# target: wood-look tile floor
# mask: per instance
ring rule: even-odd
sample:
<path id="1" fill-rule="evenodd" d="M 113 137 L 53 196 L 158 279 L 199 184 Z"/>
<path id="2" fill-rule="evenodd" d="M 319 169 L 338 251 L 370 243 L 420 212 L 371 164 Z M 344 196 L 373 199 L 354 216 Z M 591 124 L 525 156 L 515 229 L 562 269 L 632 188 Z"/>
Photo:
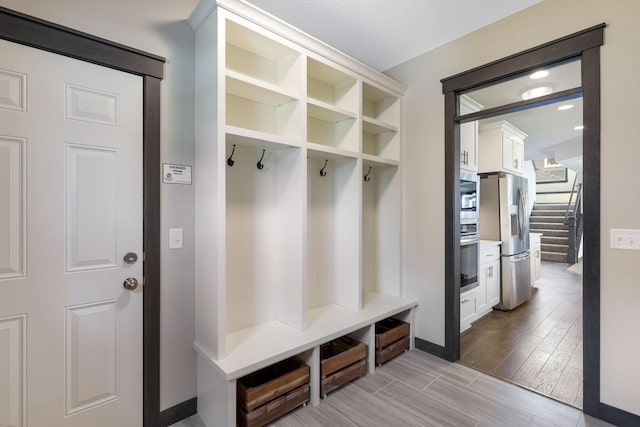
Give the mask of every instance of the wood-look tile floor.
<path id="1" fill-rule="evenodd" d="M 582 276 L 567 270 L 568 264 L 542 261 L 541 277 L 536 281 L 531 300 L 510 312 L 494 311 L 476 322 L 461 338 L 461 363 L 465 365 L 540 393 L 582 409 Z"/>
<path id="2" fill-rule="evenodd" d="M 417 350 L 413 350 L 390 361 L 375 371 L 333 392 L 316 407 L 307 406 L 294 411 L 276 421 L 272 427 L 322 427 L 327 426 L 346 427 L 361 426 L 365 427 L 455 426 L 483 427 L 496 426 L 557 426 L 561 427 L 576 426 L 604 427 L 610 425 L 585 415 L 578 409 L 492 377 L 457 363 L 451 363 Z M 196 415 L 173 426 L 175 427 L 205 427 Z"/>

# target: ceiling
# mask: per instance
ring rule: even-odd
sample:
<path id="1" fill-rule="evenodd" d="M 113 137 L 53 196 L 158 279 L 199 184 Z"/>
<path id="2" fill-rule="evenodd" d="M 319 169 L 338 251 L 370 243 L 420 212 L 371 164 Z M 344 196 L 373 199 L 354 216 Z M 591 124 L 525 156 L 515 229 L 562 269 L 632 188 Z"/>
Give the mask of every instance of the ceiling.
<path id="1" fill-rule="evenodd" d="M 528 135 L 525 139 L 525 160 L 535 160 L 551 157 L 560 161 L 565 160 L 573 163 L 564 165 L 578 171 L 582 169 L 575 164 L 575 158 L 582 156 L 582 131 L 574 127 L 582 125 L 582 98 L 577 98 L 511 114 L 491 118 L 480 121 L 480 125 L 502 120 L 506 120 Z M 537 87 L 547 87 L 553 93 L 581 86 L 581 64 L 579 60 L 574 60 L 538 71 L 546 71 L 548 75 L 533 80 L 529 74 L 477 90 L 465 94 L 486 108 L 499 106 L 521 101 L 524 91 Z M 573 106 L 565 110 L 557 110 L 560 105 Z"/>
<path id="2" fill-rule="evenodd" d="M 533 5 L 543 0 L 316 0 L 247 0 L 247 1 L 305 32 L 379 71 L 383 71 Z"/>

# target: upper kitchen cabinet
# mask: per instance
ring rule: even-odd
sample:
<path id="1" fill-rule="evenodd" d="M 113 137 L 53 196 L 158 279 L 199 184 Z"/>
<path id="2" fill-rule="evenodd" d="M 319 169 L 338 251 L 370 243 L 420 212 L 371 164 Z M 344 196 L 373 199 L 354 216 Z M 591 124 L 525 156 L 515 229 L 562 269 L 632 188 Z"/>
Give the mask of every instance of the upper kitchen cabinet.
<path id="1" fill-rule="evenodd" d="M 512 173 L 519 175 L 523 175 L 524 171 L 524 140 L 527 135 L 519 129 L 512 125 L 506 121 L 502 121 L 481 126 L 479 130 L 479 163 L 478 172 L 483 173 L 502 171 Z"/>
<path id="2" fill-rule="evenodd" d="M 478 169 L 478 121 L 472 121 L 460 124 L 460 169 L 473 173 L 477 173 Z M 462 95 L 459 99 L 460 107 L 459 105 L 460 115 L 468 114 L 479 111 L 484 107 L 467 96 Z"/>

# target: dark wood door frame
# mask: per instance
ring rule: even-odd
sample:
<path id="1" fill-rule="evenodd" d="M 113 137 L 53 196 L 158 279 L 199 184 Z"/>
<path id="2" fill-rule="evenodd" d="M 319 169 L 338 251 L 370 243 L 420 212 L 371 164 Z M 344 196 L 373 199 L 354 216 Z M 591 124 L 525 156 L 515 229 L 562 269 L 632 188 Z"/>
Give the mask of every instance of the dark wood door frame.
<path id="1" fill-rule="evenodd" d="M 0 38 L 17 43 L 141 76 L 143 80 L 143 248 L 144 253 L 143 270 L 144 281 L 143 295 L 143 427 L 154 427 L 160 425 L 160 237 L 160 83 L 163 76 L 164 58 L 109 41 L 4 8 L 0 7 Z"/>
<path id="2" fill-rule="evenodd" d="M 600 389 L 600 65 L 599 50 L 603 42 L 605 23 L 488 64 L 442 80 L 445 103 L 445 331 L 445 344 L 441 354 L 452 362 L 460 358 L 460 262 L 458 250 L 460 199 L 454 196 L 459 193 L 460 123 L 478 119 L 482 113 L 460 116 L 457 101 L 458 95 L 472 89 L 488 86 L 500 81 L 540 68 L 572 59 L 581 59 L 582 85 L 579 89 L 526 102 L 521 102 L 492 109 L 491 115 L 503 114 L 583 95 L 583 167 L 584 186 L 590 190 L 584 194 L 584 259 L 583 292 L 584 375 L 584 413 L 597 417 L 601 416 Z"/>

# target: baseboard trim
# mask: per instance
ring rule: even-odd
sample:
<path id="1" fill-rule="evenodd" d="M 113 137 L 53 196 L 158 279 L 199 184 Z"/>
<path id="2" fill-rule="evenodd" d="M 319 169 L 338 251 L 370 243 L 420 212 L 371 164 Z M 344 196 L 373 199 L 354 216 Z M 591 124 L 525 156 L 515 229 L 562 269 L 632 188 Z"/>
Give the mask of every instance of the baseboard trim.
<path id="1" fill-rule="evenodd" d="M 636 427 L 640 426 L 640 416 L 606 404 L 600 402 L 600 418 L 605 421 L 621 427 Z"/>
<path id="2" fill-rule="evenodd" d="M 446 360 L 451 360 L 451 359 L 445 347 L 441 346 L 425 340 L 416 337 L 414 341 L 416 350 L 417 349 L 436 356 Z"/>
<path id="3" fill-rule="evenodd" d="M 197 413 L 197 396 L 173 406 L 164 410 L 160 412 L 160 426 L 165 427 L 169 426 L 189 417 Z"/>

